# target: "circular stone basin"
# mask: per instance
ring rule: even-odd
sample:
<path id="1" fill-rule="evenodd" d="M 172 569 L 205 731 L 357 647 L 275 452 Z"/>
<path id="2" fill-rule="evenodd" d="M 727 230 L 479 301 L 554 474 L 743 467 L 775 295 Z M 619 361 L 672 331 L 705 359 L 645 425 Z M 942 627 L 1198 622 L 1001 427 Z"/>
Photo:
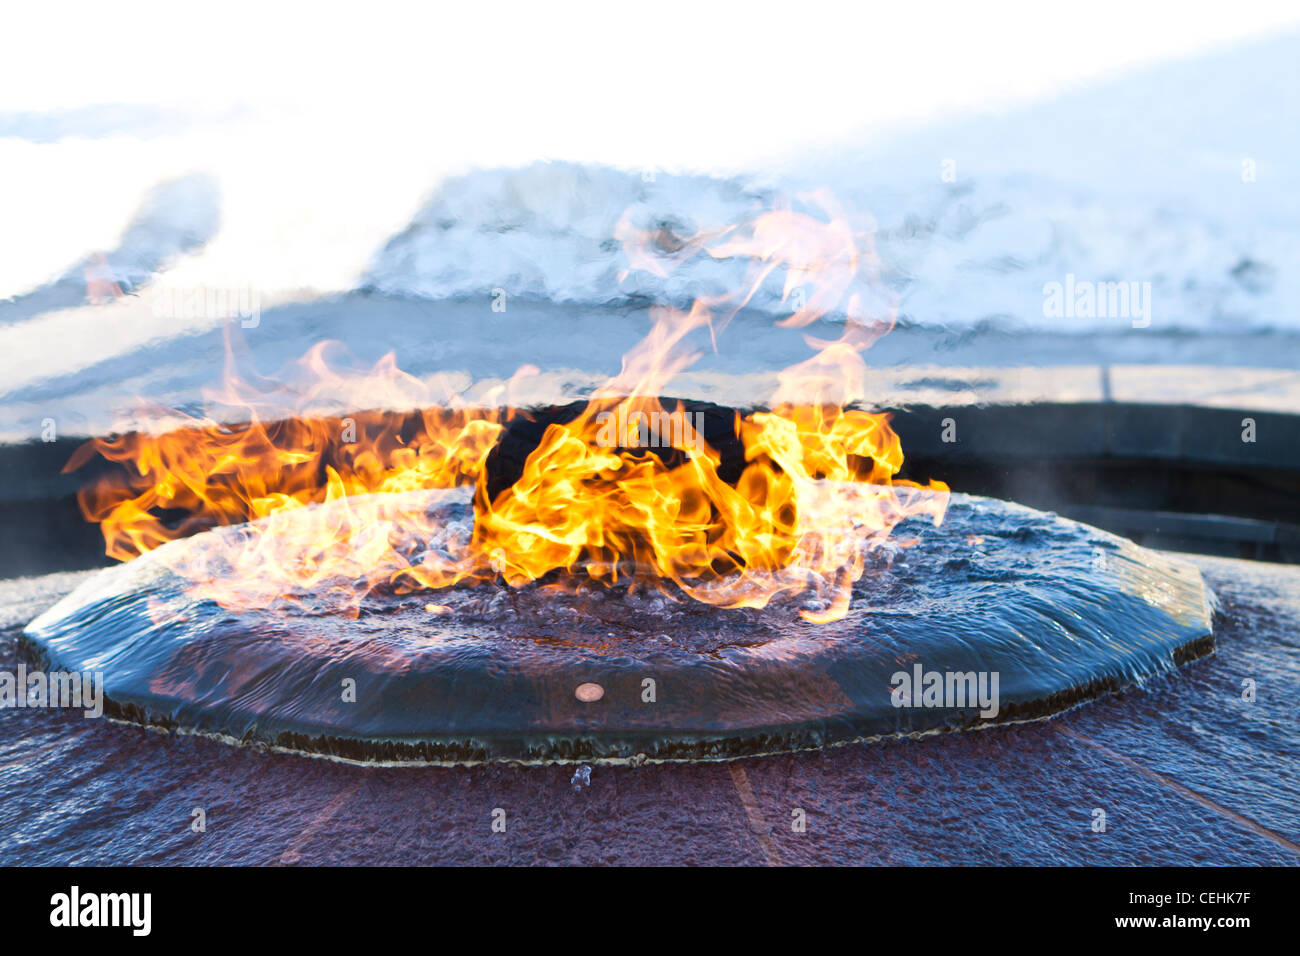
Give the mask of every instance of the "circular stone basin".
<path id="1" fill-rule="evenodd" d="M 168 567 L 186 549 L 212 548 L 240 528 L 224 528 L 176 541 L 95 576 L 31 623 L 24 632 L 50 669 L 103 672 L 107 712 L 119 718 L 354 760 L 466 763 L 492 760 L 566 762 L 723 759 L 885 737 L 958 730 L 1050 716 L 1083 701 L 1153 677 L 1213 651 L 1210 598 L 1197 570 L 1102 531 L 1014 504 L 953 494 L 942 526 L 911 519 L 895 528 L 891 543 L 870 553 L 846 618 L 821 625 L 803 621 L 796 600 L 761 609 L 726 610 L 650 590 L 607 589 L 589 582 L 550 582 L 515 590 L 490 584 L 409 595 L 369 595 L 356 617 L 330 612 L 310 600 L 238 612 L 193 595 Z M 430 507 L 470 510 L 441 493 Z"/>

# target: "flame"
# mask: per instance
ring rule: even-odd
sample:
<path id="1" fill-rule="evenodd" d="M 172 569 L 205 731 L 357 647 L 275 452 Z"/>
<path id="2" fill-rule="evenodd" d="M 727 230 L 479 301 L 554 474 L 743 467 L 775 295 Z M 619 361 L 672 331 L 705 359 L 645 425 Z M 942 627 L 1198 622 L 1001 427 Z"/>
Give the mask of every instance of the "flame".
<path id="1" fill-rule="evenodd" d="M 95 253 L 83 267 L 86 290 L 86 300 L 93 305 L 101 305 L 124 297 L 125 293 L 116 278 L 113 270 L 103 253 Z"/>
<path id="2" fill-rule="evenodd" d="M 878 265 L 868 233 L 855 232 L 828 194 L 801 197 L 822 214 L 776 209 L 747 224 L 685 238 L 635 230 L 626 218 L 617 226 L 630 266 L 667 274 L 696 255 L 746 263 L 746 279 L 735 293 L 700 297 L 687 309 L 655 307 L 651 331 L 573 421 L 548 426 L 515 483 L 489 499 L 486 478 L 488 457 L 508 423 L 503 412 L 470 404 L 448 381 L 423 382 L 401 372 L 391 354 L 359 377 L 333 372 L 318 345 L 301 362 L 309 384 L 294 395 L 292 414 L 276 416 L 269 392 L 256 393 L 228 364 L 225 387 L 211 398 L 241 411 L 242 425 L 191 418 L 174 430 L 94 440 L 78 451 L 66 470 L 83 465 L 94 453 L 127 466 L 126 473 L 84 488 L 80 501 L 87 518 L 100 523 L 110 555 L 123 561 L 206 527 L 230 526 L 218 547 L 175 553 L 167 560 L 196 593 L 229 607 L 265 606 L 299 594 L 355 613 L 365 595 L 380 587 L 406 593 L 495 580 L 514 587 L 556 576 L 653 587 L 717 606 L 763 608 L 778 596 L 800 596 L 802 617 L 816 624 L 844 617 L 868 552 L 910 515 L 943 519 L 947 486 L 896 480 L 904 455 L 886 416 L 851 407 L 867 398 L 864 350 L 892 326 L 892 311 L 867 304 L 878 298 Z M 734 431 L 745 451 L 738 480 L 722 480 L 723 459 L 681 404 L 668 408 L 660 400 L 672 378 L 700 357 L 697 332 L 707 329 L 714 344 L 735 315 L 783 271 L 782 301 L 791 313 L 778 324 L 801 328 L 842 309 L 842 334 L 832 341 L 805 336 L 814 356 L 782 372 L 768 411 L 735 415 Z M 326 398 L 356 408 L 364 399 L 384 409 L 342 416 L 308 413 Z M 473 502 L 473 522 L 457 521 L 440 501 Z M 430 602 L 429 613 L 448 614 L 447 605 Z"/>

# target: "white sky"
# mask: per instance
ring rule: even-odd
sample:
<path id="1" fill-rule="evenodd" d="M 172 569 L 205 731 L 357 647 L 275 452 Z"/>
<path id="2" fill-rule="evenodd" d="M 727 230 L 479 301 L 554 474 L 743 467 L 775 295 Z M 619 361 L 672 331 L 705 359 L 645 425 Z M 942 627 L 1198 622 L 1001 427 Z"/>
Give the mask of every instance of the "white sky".
<path id="1" fill-rule="evenodd" d="M 91 248 L 109 248 L 151 184 L 191 169 L 211 169 L 222 180 L 224 230 L 205 256 L 206 268 L 257 281 L 256 262 L 275 260 L 289 247 L 305 263 L 300 282 L 328 286 L 404 225 L 440 176 L 476 166 L 513 165 L 541 158 L 607 162 L 623 166 L 731 170 L 819 149 L 868 131 L 965 111 L 997 111 L 1153 62 L 1183 57 L 1300 24 L 1300 5 L 1289 3 L 863 3 L 603 3 L 274 5 L 263 3 L 9 3 L 0 16 L 0 115 L 110 104 L 150 104 L 216 115 L 240 107 L 252 118 L 141 140 L 130 136 L 42 143 L 0 138 L 0 294 L 11 295 L 61 271 Z"/>
<path id="2" fill-rule="evenodd" d="M 372 112 L 387 120 L 429 118 L 429 138 L 473 130 L 498 143 L 504 133 L 537 153 L 591 156 L 725 155 L 738 137 L 743 147 L 840 133 L 852 127 L 1051 94 L 1070 84 L 1145 62 L 1178 56 L 1300 22 L 1300 7 L 1293 3 L 1208 2 L 968 3 L 780 3 L 638 2 L 634 3 L 272 4 L 263 1 L 213 4 L 123 3 L 7 5 L 0 68 L 0 109 L 49 109 L 95 103 L 196 103 L 215 108 L 237 103 L 328 111 L 346 124 Z"/>

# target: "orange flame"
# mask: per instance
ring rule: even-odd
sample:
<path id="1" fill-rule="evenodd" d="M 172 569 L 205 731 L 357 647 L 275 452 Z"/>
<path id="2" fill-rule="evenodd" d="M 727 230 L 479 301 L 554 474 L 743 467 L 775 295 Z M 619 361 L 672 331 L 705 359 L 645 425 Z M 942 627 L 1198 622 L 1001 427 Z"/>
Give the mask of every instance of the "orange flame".
<path id="1" fill-rule="evenodd" d="M 103 253 L 95 253 L 83 267 L 87 301 L 93 305 L 101 305 L 122 298 L 125 294 L 115 277 L 112 269 Z"/>
<path id="2" fill-rule="evenodd" d="M 260 606 L 306 593 L 354 613 L 366 593 L 383 586 L 407 593 L 496 579 L 517 587 L 555 573 L 647 585 L 722 607 L 765 607 L 777 595 L 807 595 L 801 615 L 815 623 L 845 616 L 853 584 L 863 574 L 865 553 L 908 516 L 925 515 L 939 523 L 946 507 L 946 484 L 894 480 L 904 458 L 887 416 L 848 407 L 866 398 L 864 350 L 893 324 L 868 315 L 878 267 L 868 236 L 855 234 L 827 195 L 806 196 L 828 219 L 787 209 L 767 213 L 748 225 L 680 239 L 638 232 L 625 220 L 617 227 L 631 266 L 667 273 L 695 255 L 746 260 L 750 273 L 738 293 L 698 299 L 688 310 L 655 307 L 653 328 L 574 421 L 549 425 L 514 483 L 490 500 L 486 488 L 486 462 L 506 423 L 499 411 L 471 406 L 445 382 L 428 385 L 401 372 L 390 354 L 365 376 L 341 376 L 329 368 L 318 345 L 302 361 L 312 380 L 292 416 L 270 420 L 267 400 L 253 401 L 231 366 L 219 401 L 243 407 L 248 424 L 232 428 L 205 419 L 169 432 L 93 440 L 67 466 L 77 468 L 95 452 L 129 466 L 127 477 L 92 484 L 80 496 L 85 516 L 101 523 L 109 555 L 124 560 L 202 528 L 234 524 L 219 546 L 168 560 L 198 594 L 230 607 Z M 806 337 L 816 355 L 782 373 L 769 411 L 735 415 L 735 433 L 744 448 L 744 467 L 734 483 L 720 478 L 721 456 L 682 407 L 665 408 L 659 399 L 673 377 L 699 357 L 691 335 L 707 327 L 713 340 L 778 270 L 784 270 L 783 301 L 793 309 L 782 325 L 804 327 L 843 306 L 843 333 L 833 342 Z M 362 395 L 386 408 L 344 417 L 305 413 L 320 398 L 357 402 Z M 450 519 L 437 503 L 473 495 L 473 526 Z M 401 493 L 447 488 L 443 497 Z M 445 605 L 429 603 L 431 613 L 447 613 Z M 650 432 L 660 452 L 644 448 Z"/>

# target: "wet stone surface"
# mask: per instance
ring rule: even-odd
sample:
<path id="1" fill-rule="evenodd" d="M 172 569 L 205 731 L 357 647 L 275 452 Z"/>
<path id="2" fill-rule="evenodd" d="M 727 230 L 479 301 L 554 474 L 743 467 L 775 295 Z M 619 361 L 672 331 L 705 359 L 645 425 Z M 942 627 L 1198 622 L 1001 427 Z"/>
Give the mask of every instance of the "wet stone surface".
<path id="1" fill-rule="evenodd" d="M 543 582 L 515 590 L 491 583 L 409 595 L 370 595 L 355 619 L 320 605 L 312 595 L 258 609 L 230 610 L 194 593 L 167 568 L 176 555 L 215 548 L 238 528 L 183 539 L 91 579 L 25 629 L 31 646 L 54 667 L 103 670 L 112 713 L 127 719 L 356 759 L 434 762 L 643 760 L 717 758 L 799 749 L 864 738 L 944 731 L 1041 717 L 1165 672 L 1211 650 L 1208 596 L 1195 569 L 1091 528 L 1004 502 L 955 495 L 942 526 L 912 519 L 897 528 L 890 544 L 872 551 L 845 618 L 818 625 L 798 617 L 808 595 L 781 598 L 765 609 L 726 610 L 643 586 L 606 588 L 589 580 Z M 900 702 L 893 694 L 899 674 L 971 675 L 999 699 L 922 699 L 919 690 Z M 598 703 L 583 703 L 574 689 L 589 681 L 605 689 Z"/>
<path id="2" fill-rule="evenodd" d="M 575 766 L 364 767 L 83 717 L 67 710 L 0 711 L 0 862 L 12 863 L 353 864 L 525 864 L 530 863 L 765 864 L 1297 864 L 1300 838 L 1300 735 L 1293 713 L 1300 683 L 1300 568 L 1178 555 L 1200 568 L 1222 602 L 1214 654 L 1132 689 L 1050 719 L 1017 726 L 718 763 L 593 767 L 588 782 L 575 790 Z M 21 622 L 86 578 L 85 574 L 0 582 L 0 669 L 17 666 Z M 1261 690 L 1251 703 L 1242 699 L 1242 680 L 1254 675 Z M 207 811 L 206 831 L 191 830 L 195 807 Z M 491 829 L 495 809 L 507 812 L 505 833 Z M 1092 828 L 1097 808 L 1108 814 L 1104 832 Z M 804 831 L 792 827 L 796 808 L 805 811 Z"/>

